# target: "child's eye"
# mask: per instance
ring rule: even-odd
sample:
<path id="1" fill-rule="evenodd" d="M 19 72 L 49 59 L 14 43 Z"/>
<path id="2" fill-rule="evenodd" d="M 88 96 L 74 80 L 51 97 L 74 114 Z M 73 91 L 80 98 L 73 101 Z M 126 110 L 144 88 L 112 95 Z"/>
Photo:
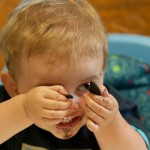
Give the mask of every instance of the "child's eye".
<path id="1" fill-rule="evenodd" d="M 89 89 L 90 82 L 89 82 L 82 84 L 77 88 L 76 93 L 78 96 L 83 96 L 83 94 L 87 92 Z"/>
<path id="2" fill-rule="evenodd" d="M 89 83 L 85 83 L 81 85 L 80 86 L 78 89 L 78 91 L 85 91 L 89 90 L 89 87 L 90 83 L 88 82 Z"/>

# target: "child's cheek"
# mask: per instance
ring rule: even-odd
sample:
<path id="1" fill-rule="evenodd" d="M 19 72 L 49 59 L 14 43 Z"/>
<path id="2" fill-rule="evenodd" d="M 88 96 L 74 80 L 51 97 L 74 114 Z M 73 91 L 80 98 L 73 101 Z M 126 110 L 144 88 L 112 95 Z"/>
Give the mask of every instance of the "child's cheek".
<path id="1" fill-rule="evenodd" d="M 85 108 L 86 103 L 86 99 L 84 98 L 86 96 L 81 97 L 79 101 L 79 105 L 83 108 Z M 86 95 L 86 94 L 87 93 L 83 94 Z"/>

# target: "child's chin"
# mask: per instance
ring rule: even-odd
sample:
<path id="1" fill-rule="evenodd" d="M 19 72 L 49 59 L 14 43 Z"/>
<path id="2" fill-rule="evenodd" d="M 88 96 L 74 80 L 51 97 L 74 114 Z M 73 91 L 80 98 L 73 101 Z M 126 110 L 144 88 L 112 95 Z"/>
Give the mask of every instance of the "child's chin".
<path id="1" fill-rule="evenodd" d="M 53 135 L 60 139 L 64 139 L 63 140 L 65 139 L 69 139 L 77 134 L 78 132 L 82 127 L 84 125 L 83 122 L 79 122 L 76 126 L 72 127 L 68 128 L 70 127 L 66 128 L 62 127 L 64 128 L 60 128 L 56 127 L 52 132 Z"/>
<path id="2" fill-rule="evenodd" d="M 77 135 L 75 134 L 79 131 L 67 130 L 67 132 L 65 128 L 65 131 L 63 128 L 62 131 L 58 133 L 59 132 L 55 133 L 57 132 L 53 133 L 55 132 L 51 133 L 56 137 L 60 139 L 66 140 L 69 139 L 75 135 Z"/>

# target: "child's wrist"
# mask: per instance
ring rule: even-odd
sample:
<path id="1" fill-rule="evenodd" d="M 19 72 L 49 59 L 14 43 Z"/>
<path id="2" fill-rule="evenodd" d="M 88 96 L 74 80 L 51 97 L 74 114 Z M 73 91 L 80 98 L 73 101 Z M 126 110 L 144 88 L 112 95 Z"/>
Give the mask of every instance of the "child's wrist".
<path id="1" fill-rule="evenodd" d="M 28 114 L 25 104 L 26 98 L 26 94 L 22 94 L 18 96 L 20 100 L 21 102 L 22 100 L 22 104 L 23 114 L 25 118 L 25 119 L 29 124 L 30 125 L 34 124 L 33 123 Z"/>
<path id="2" fill-rule="evenodd" d="M 110 136 L 110 133 L 114 133 L 111 131 L 115 131 L 117 127 L 118 128 L 119 128 L 118 125 L 120 125 L 121 122 L 125 122 L 124 121 L 119 111 L 118 111 L 115 117 L 109 124 L 104 127 L 100 127 L 99 132 L 97 132 L 95 133 L 99 136 L 100 134 L 103 138 L 103 134 L 105 137 L 108 133 L 108 136 Z"/>

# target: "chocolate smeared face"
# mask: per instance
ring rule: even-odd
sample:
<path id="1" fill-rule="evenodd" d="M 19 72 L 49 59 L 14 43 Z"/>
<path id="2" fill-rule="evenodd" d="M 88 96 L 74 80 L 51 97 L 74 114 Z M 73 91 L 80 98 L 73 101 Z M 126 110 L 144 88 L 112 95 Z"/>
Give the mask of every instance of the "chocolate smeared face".
<path id="1" fill-rule="evenodd" d="M 36 55 L 31 57 L 28 61 L 23 61 L 22 66 L 22 70 L 23 74 L 19 75 L 17 79 L 17 83 L 19 94 L 25 93 L 35 87 L 42 86 L 51 90 L 52 94 L 58 92 L 53 89 L 58 86 L 62 86 L 66 92 L 62 92 L 61 89 L 57 90 L 69 100 L 63 101 L 65 100 L 57 100 L 52 96 L 57 97 L 57 95 L 50 94 L 50 99 L 48 96 L 48 102 L 53 103 L 53 107 L 58 105 L 61 107 L 57 109 L 51 109 L 50 112 L 53 116 L 49 119 L 48 117 L 49 123 L 37 122 L 36 125 L 49 132 L 55 136 L 60 139 L 68 139 L 76 135 L 81 128 L 86 125 L 86 118 L 87 116 L 82 104 L 86 102 L 83 97 L 84 93 L 88 93 L 90 91 L 91 93 L 100 94 L 99 88 L 95 83 L 99 85 L 103 85 L 103 76 L 100 74 L 103 74 L 103 60 L 102 56 L 93 58 L 89 57 L 85 57 L 75 62 L 70 61 L 68 66 L 68 61 L 64 62 L 56 60 L 54 64 L 51 64 L 49 56 L 50 55 L 44 54 L 42 56 L 45 59 L 41 59 L 41 55 L 40 56 Z M 67 102 L 72 100 L 72 105 L 68 109 Z M 57 115 L 59 113 L 65 114 L 61 118 Z M 56 119 L 56 124 L 55 122 Z"/>

